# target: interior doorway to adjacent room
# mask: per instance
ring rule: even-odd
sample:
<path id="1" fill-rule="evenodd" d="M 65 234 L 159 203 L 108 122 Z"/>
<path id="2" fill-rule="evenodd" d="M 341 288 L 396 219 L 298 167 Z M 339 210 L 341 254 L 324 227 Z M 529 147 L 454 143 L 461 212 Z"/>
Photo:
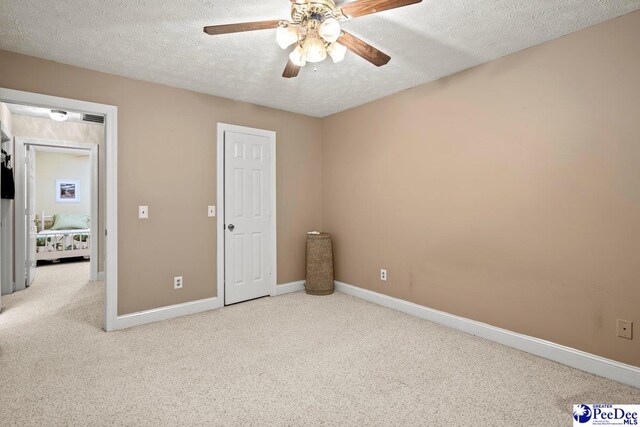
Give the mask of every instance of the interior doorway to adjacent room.
<path id="1" fill-rule="evenodd" d="M 2 262 L 0 266 L 0 286 L 4 295 L 20 292 L 25 292 L 20 298 L 5 297 L 1 304 L 15 312 L 14 307 L 7 307 L 6 301 L 29 301 L 30 286 L 45 288 L 48 282 L 64 290 L 65 281 L 55 279 L 57 273 L 76 279 L 81 278 L 80 285 L 106 286 L 104 301 L 104 330 L 112 330 L 117 328 L 117 123 L 117 108 L 111 106 L 0 88 L 0 128 L 3 136 L 2 141 L 3 156 L 11 158 L 13 197 L 2 200 L 0 243 Z M 31 290 L 31 295 L 42 297 L 43 293 Z M 0 311 L 0 323 L 4 319 Z"/>

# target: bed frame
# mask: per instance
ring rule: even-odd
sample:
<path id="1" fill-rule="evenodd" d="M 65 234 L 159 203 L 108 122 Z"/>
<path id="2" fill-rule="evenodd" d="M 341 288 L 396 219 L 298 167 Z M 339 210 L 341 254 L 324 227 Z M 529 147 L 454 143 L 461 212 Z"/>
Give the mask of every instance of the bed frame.
<path id="1" fill-rule="evenodd" d="M 45 246 L 38 246 L 36 241 L 36 252 L 35 257 L 36 261 L 44 260 L 55 261 L 63 258 L 82 257 L 89 260 L 91 251 L 90 231 L 86 230 L 45 230 L 45 223 L 53 218 L 51 215 L 47 216 L 42 212 L 40 218 L 40 227 L 41 231 L 50 231 L 46 234 L 36 233 L 36 239 L 43 238 L 52 238 L 53 242 L 46 241 Z M 86 242 L 78 241 L 82 244 L 86 244 L 86 248 L 77 249 L 73 248 L 77 240 L 73 239 L 77 236 L 84 236 Z M 71 245 L 67 245 L 70 241 Z M 44 248 L 41 252 L 40 248 Z"/>

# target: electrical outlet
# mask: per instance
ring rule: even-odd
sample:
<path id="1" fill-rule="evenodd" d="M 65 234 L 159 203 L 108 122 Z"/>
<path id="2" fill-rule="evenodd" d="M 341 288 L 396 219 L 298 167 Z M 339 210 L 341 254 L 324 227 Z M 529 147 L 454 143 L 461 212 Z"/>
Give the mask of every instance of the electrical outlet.
<path id="1" fill-rule="evenodd" d="M 628 339 L 632 339 L 632 332 L 633 322 L 626 320 L 618 319 L 617 322 L 617 336 L 620 337 Z"/>
<path id="2" fill-rule="evenodd" d="M 183 277 L 181 276 L 177 276 L 179 277 L 174 277 L 174 289 L 182 289 L 183 287 Z"/>
<path id="3" fill-rule="evenodd" d="M 149 211 L 148 206 L 139 206 L 139 219 L 147 219 L 149 216 Z"/>
<path id="4" fill-rule="evenodd" d="M 381 269 L 380 272 L 380 279 L 383 281 L 387 281 L 387 270 L 385 269 Z"/>

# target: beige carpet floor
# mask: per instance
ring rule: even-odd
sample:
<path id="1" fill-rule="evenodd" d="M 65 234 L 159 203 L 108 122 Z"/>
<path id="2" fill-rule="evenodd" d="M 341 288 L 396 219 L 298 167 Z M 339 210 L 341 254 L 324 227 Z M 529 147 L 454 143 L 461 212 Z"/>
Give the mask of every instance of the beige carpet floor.
<path id="1" fill-rule="evenodd" d="M 571 426 L 571 403 L 640 403 L 639 390 L 344 295 L 313 297 L 301 293 L 265 298 L 209 312 L 107 334 L 102 329 L 103 284 L 87 282 L 88 263 L 39 267 L 36 281 L 28 290 L 1 298 L 4 310 L 0 317 L 0 425 L 41 425 L 288 425 L 386 425 Z"/>

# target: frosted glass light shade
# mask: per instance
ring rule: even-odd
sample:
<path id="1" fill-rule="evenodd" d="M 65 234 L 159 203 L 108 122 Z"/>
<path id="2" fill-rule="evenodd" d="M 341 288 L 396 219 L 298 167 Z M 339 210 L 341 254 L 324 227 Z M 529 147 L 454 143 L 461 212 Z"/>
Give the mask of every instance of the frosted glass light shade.
<path id="1" fill-rule="evenodd" d="M 278 26 L 276 34 L 276 39 L 279 46 L 283 49 L 285 49 L 294 43 L 298 41 L 298 32 L 296 28 L 291 26 Z"/>
<path id="2" fill-rule="evenodd" d="M 345 56 L 347 50 L 346 46 L 343 45 L 337 42 L 333 42 L 327 49 L 327 51 L 331 57 L 334 63 L 337 63 L 343 60 Z"/>
<path id="3" fill-rule="evenodd" d="M 67 112 L 62 110 L 51 110 L 49 113 L 50 118 L 56 121 L 66 121 L 68 118 Z"/>
<path id="4" fill-rule="evenodd" d="M 304 52 L 306 56 L 306 61 L 314 63 L 323 61 L 326 57 L 327 53 L 323 43 L 320 39 L 313 37 L 308 37 L 304 44 Z"/>
<path id="5" fill-rule="evenodd" d="M 328 18 L 319 25 L 318 32 L 319 36 L 329 43 L 333 43 L 339 38 L 341 31 L 339 22 L 333 18 Z"/>
<path id="6" fill-rule="evenodd" d="M 305 65 L 307 61 L 306 60 L 306 56 L 303 49 L 299 44 L 290 54 L 289 57 L 292 63 L 296 65 L 301 67 Z"/>

